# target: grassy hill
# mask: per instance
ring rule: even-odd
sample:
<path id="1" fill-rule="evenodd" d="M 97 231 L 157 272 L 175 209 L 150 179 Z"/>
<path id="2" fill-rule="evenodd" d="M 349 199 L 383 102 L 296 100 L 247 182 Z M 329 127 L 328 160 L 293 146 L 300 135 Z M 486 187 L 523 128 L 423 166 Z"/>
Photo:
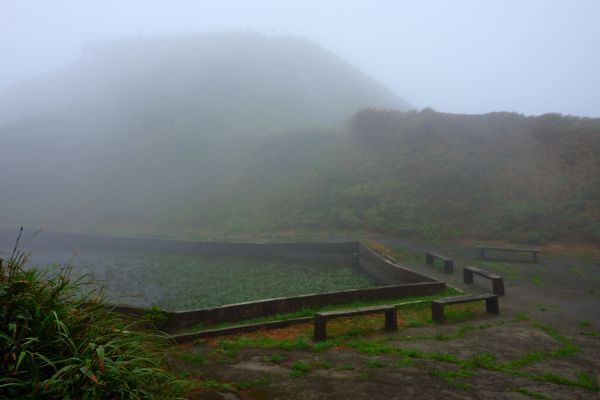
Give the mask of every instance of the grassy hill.
<path id="1" fill-rule="evenodd" d="M 340 58 L 303 39 L 235 33 L 136 40 L 99 45 L 88 49 L 84 60 L 66 69 L 14 87 L 0 96 L 0 140 L 5 151 L 0 159 L 0 186 L 3 190 L 0 217 L 1 225 L 46 225 L 56 230 L 186 237 L 256 236 L 281 231 L 369 231 L 434 238 L 476 238 L 536 242 L 561 241 L 597 241 L 600 237 L 600 120 L 550 114 L 534 117 L 505 113 L 457 115 L 426 111 L 391 111 L 408 108 L 406 103 Z"/>
<path id="2" fill-rule="evenodd" d="M 597 241 L 600 237 L 600 120 L 548 114 L 536 117 L 499 113 L 473 116 L 445 114 L 427 110 L 416 112 L 364 110 L 352 117 L 343 128 L 336 130 L 313 129 L 266 137 L 195 136 L 180 132 L 151 136 L 136 147 L 115 148 L 109 158 L 79 156 L 74 142 L 70 157 L 55 159 L 56 154 L 48 153 L 35 170 L 24 164 L 13 164 L 21 178 L 1 182 L 5 192 L 1 219 L 12 223 L 49 224 L 60 229 L 113 233 L 187 237 L 253 236 L 282 231 L 368 231 L 433 238 L 482 238 L 539 243 L 553 241 Z"/>
<path id="3" fill-rule="evenodd" d="M 0 208 L 0 224 L 43 224 L 65 227 L 95 226 L 100 222 L 113 226 L 118 223 L 147 224 L 172 205 L 188 204 L 189 199 L 203 198 L 237 173 L 238 159 L 258 145 L 257 137 L 281 134 L 292 130 L 336 127 L 361 108 L 367 106 L 407 108 L 406 102 L 342 59 L 311 42 L 295 37 L 272 37 L 251 33 L 231 33 L 183 36 L 111 42 L 87 48 L 81 61 L 63 69 L 15 86 L 0 95 L 0 142 L 6 151 L 0 159 L 0 184 L 5 194 Z"/>
<path id="4" fill-rule="evenodd" d="M 183 209 L 172 210 L 172 219 L 164 219 L 164 226 L 186 226 L 226 233 L 255 232 L 278 230 L 362 230 L 434 238 L 485 238 L 539 243 L 551 241 L 594 241 L 600 239 L 600 120 L 570 117 L 551 114 L 533 117 L 504 113 L 471 116 L 438 113 L 431 110 L 412 112 L 365 110 L 354 116 L 342 131 L 309 135 L 301 133 L 265 140 L 240 168 L 241 175 L 227 187 Z"/>

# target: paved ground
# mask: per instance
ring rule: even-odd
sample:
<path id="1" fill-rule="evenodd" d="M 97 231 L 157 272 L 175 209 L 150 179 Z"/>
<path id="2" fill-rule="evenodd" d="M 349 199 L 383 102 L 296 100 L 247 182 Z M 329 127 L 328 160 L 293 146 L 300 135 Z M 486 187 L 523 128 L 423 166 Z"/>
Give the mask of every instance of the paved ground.
<path id="1" fill-rule="evenodd" d="M 440 265 L 433 268 L 424 264 L 421 260 L 411 260 L 407 263 L 412 269 L 444 281 L 451 285 L 473 293 L 490 291 L 491 285 L 489 281 L 475 276 L 475 285 L 466 285 L 462 283 L 462 266 L 471 265 L 499 274 L 505 278 L 506 295 L 501 301 L 502 310 L 509 313 L 519 313 L 526 312 L 536 319 L 563 329 L 577 328 L 580 321 L 589 321 L 600 327 L 600 264 L 589 260 L 575 259 L 555 254 L 541 253 L 539 263 L 521 262 L 486 261 L 479 260 L 477 250 L 472 247 L 466 247 L 454 244 L 443 244 L 435 246 L 409 242 L 403 240 L 378 238 L 378 242 L 399 249 L 434 250 L 455 259 L 454 275 L 444 274 Z"/>
<path id="2" fill-rule="evenodd" d="M 187 348 L 180 348 L 168 357 L 172 367 L 209 383 L 189 396 L 193 399 L 372 399 L 600 399 L 598 381 L 600 374 L 600 264 L 545 254 L 539 264 L 512 262 L 481 262 L 471 249 L 451 244 L 434 247 L 387 238 L 378 238 L 379 242 L 400 250 L 397 254 L 402 264 L 446 282 L 450 285 L 475 293 L 489 291 L 490 281 L 476 278 L 475 285 L 463 285 L 461 266 L 472 264 L 505 276 L 506 296 L 500 300 L 501 316 L 492 317 L 483 313 L 468 321 L 405 328 L 394 334 L 372 333 L 353 342 L 320 351 L 316 349 L 284 349 L 278 346 L 222 348 L 210 343 L 203 343 Z M 415 250 L 433 249 L 456 259 L 454 275 L 443 274 L 441 266 L 431 267 L 424 264 L 424 257 L 401 252 L 408 247 Z"/>

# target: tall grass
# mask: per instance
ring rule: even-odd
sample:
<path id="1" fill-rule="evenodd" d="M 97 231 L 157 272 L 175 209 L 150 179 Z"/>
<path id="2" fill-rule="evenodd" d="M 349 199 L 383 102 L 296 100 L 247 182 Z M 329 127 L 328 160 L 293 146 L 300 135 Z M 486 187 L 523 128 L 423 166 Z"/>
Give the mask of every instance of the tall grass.
<path id="1" fill-rule="evenodd" d="M 43 399 L 52 398 L 79 399 L 146 399 L 175 397 L 183 387 L 182 383 L 161 366 L 162 359 L 161 350 L 168 342 L 168 338 L 160 334 L 133 330 L 132 322 L 114 313 L 103 304 L 103 293 L 93 288 L 91 284 L 81 280 L 70 281 L 70 268 L 64 267 L 53 273 L 43 272 L 35 268 L 25 269 L 26 255 L 15 249 L 10 258 L 0 262 L 0 398 L 14 399 L 19 398 Z"/>

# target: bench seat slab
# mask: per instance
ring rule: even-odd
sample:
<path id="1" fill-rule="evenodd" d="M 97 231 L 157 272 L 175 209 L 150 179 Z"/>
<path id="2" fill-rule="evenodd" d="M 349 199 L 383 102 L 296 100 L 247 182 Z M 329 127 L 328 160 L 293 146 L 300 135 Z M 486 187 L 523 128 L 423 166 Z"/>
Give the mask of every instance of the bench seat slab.
<path id="1" fill-rule="evenodd" d="M 326 312 L 316 313 L 314 319 L 314 341 L 323 341 L 327 339 L 327 322 L 329 319 L 370 314 L 379 312 L 383 312 L 385 315 L 385 330 L 392 332 L 398 330 L 397 313 L 395 306 L 392 305 L 388 306 L 381 306 L 367 307 L 351 310 L 346 310 Z"/>
<path id="2" fill-rule="evenodd" d="M 486 312 L 493 314 L 499 314 L 499 307 L 498 296 L 493 294 L 484 294 L 480 295 L 471 295 L 440 299 L 432 301 L 432 319 L 435 321 L 440 322 L 445 319 L 444 312 L 444 306 L 448 304 L 456 304 L 484 300 L 486 304 Z"/>
<path id="3" fill-rule="evenodd" d="M 434 258 L 437 258 L 441 260 L 444 264 L 444 272 L 448 274 L 452 274 L 453 272 L 453 260 L 449 258 L 439 254 L 431 252 L 427 252 L 426 255 L 426 264 L 431 266 L 434 262 Z"/>
<path id="4" fill-rule="evenodd" d="M 465 266 L 467 267 L 463 267 L 463 279 L 464 283 L 469 284 L 473 284 L 474 282 L 473 277 L 475 274 L 491 280 L 492 282 L 492 292 L 497 295 L 501 296 L 505 295 L 504 285 L 502 277 L 480 269 L 475 267 Z"/>
<path id="5" fill-rule="evenodd" d="M 507 248 L 488 246 L 477 246 L 477 249 L 479 249 L 481 259 L 488 259 L 485 254 L 486 250 L 495 251 L 517 252 L 518 253 L 532 253 L 532 258 L 531 262 L 537 263 L 538 259 L 538 253 L 540 253 L 543 251 L 540 249 L 526 248 Z"/>

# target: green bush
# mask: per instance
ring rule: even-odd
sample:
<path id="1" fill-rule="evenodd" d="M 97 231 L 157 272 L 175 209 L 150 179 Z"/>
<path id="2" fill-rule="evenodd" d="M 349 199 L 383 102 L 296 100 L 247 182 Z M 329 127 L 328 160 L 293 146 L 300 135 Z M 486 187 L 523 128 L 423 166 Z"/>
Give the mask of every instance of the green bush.
<path id="1" fill-rule="evenodd" d="M 162 348 L 168 343 L 168 337 L 159 334 L 133 330 L 132 322 L 114 313 L 103 304 L 103 294 L 84 281 L 70 281 L 70 268 L 64 267 L 50 275 L 35 268 L 24 269 L 25 255 L 15 251 L 8 261 L 0 261 L 0 399 L 34 398 L 39 399 L 57 398 L 78 399 L 145 399 L 174 397 L 185 386 L 162 367 Z"/>

